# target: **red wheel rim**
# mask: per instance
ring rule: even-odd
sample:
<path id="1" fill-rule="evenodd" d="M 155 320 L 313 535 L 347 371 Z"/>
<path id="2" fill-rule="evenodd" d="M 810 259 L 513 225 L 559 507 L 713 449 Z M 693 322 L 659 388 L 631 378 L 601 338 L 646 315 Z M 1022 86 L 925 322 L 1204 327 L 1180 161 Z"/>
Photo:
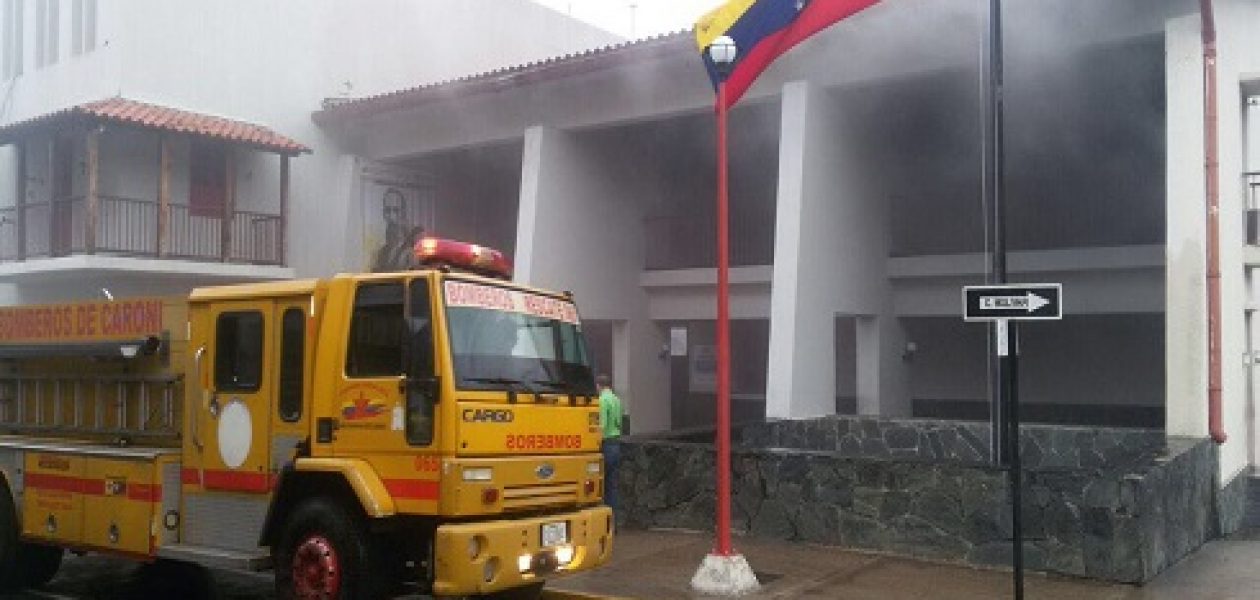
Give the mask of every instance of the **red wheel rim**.
<path id="1" fill-rule="evenodd" d="M 323 600 L 336 598 L 340 590 L 341 576 L 341 569 L 339 557 L 332 543 L 324 535 L 312 534 L 303 540 L 298 546 L 293 556 L 292 569 L 295 597 L 304 600 Z"/>

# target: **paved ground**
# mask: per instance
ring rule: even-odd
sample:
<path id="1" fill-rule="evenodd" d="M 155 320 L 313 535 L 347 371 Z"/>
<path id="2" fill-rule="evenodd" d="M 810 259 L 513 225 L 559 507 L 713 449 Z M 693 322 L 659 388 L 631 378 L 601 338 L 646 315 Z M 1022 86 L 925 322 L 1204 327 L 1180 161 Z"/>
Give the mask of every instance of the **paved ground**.
<path id="1" fill-rule="evenodd" d="M 1010 598 L 1010 574 L 845 551 L 827 547 L 737 539 L 737 547 L 764 578 L 764 589 L 747 600 L 792 599 L 899 600 L 969 600 Z M 1030 575 L 1027 580 L 1028 600 L 1252 600 L 1260 597 L 1260 530 L 1215 542 L 1144 587 L 1113 585 L 1078 579 Z M 17 596 L 25 600 L 125 600 L 154 598 L 260 600 L 272 597 L 270 574 L 250 575 L 220 572 L 210 574 L 171 566 L 139 567 L 124 561 L 93 556 L 68 558 L 60 574 L 46 588 Z M 690 576 L 712 543 L 709 536 L 682 532 L 627 532 L 618 537 L 613 563 L 603 570 L 554 582 L 555 598 L 574 598 L 562 592 L 653 600 L 696 599 L 687 589 Z"/>
<path id="2" fill-rule="evenodd" d="M 736 546 L 762 576 L 765 585 L 759 593 L 744 597 L 750 600 L 788 599 L 901 600 L 967 600 L 1012 598 L 1010 573 L 843 551 L 834 548 L 736 539 Z M 1026 578 L 1026 597 L 1030 600 L 1253 600 L 1260 597 L 1260 532 L 1247 532 L 1210 545 L 1145 587 L 1105 584 L 1089 580 L 1033 575 Z M 552 584 L 557 589 L 653 600 L 691 599 L 699 597 L 688 590 L 689 577 L 711 546 L 710 536 L 676 532 L 633 532 L 619 536 L 612 565 L 596 573 L 580 575 Z"/>

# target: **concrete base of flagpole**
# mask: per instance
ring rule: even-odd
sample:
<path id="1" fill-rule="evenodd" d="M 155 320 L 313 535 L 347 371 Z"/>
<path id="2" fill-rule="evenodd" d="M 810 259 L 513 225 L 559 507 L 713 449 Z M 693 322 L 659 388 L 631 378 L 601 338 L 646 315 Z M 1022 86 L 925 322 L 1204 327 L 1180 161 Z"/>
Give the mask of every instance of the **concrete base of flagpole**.
<path id="1" fill-rule="evenodd" d="M 708 554 L 691 580 L 692 589 L 704 594 L 726 596 L 739 596 L 758 590 L 760 585 L 751 567 L 742 555 L 737 554 L 727 555 Z"/>

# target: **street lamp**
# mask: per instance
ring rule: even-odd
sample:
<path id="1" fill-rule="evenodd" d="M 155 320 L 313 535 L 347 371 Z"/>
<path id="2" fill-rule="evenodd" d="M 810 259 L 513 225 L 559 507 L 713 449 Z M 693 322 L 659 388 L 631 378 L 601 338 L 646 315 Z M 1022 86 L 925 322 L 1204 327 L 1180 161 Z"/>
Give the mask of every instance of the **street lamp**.
<path id="1" fill-rule="evenodd" d="M 726 80 L 736 61 L 738 47 L 730 36 L 720 36 L 712 41 L 708 49 L 709 57 L 718 75 L 717 127 L 718 131 L 717 166 L 718 187 L 717 210 L 717 249 L 718 263 L 717 306 L 717 421 L 715 430 L 716 478 L 716 548 L 704 560 L 691 582 L 693 588 L 704 593 L 726 595 L 738 595 L 757 589 L 759 584 L 752 569 L 744 558 L 733 551 L 731 543 L 730 510 L 731 503 L 730 416 L 730 340 L 729 317 L 729 236 L 727 130 Z"/>
<path id="2" fill-rule="evenodd" d="M 734 40 L 728 36 L 720 36 L 713 41 L 709 48 L 709 55 L 716 69 L 724 76 L 729 73 L 737 55 L 737 48 Z"/>

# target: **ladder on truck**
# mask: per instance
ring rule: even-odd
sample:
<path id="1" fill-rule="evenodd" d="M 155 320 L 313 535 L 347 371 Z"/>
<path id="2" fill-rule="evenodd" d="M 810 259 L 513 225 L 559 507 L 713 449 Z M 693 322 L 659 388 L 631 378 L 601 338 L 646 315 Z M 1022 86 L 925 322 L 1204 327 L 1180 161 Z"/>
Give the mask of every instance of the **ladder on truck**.
<path id="1" fill-rule="evenodd" d="M 118 442 L 127 442 L 136 439 L 178 439 L 180 430 L 178 405 L 182 398 L 182 375 L 45 375 L 0 374 L 0 433 L 41 434 L 100 437 L 104 436 Z"/>

